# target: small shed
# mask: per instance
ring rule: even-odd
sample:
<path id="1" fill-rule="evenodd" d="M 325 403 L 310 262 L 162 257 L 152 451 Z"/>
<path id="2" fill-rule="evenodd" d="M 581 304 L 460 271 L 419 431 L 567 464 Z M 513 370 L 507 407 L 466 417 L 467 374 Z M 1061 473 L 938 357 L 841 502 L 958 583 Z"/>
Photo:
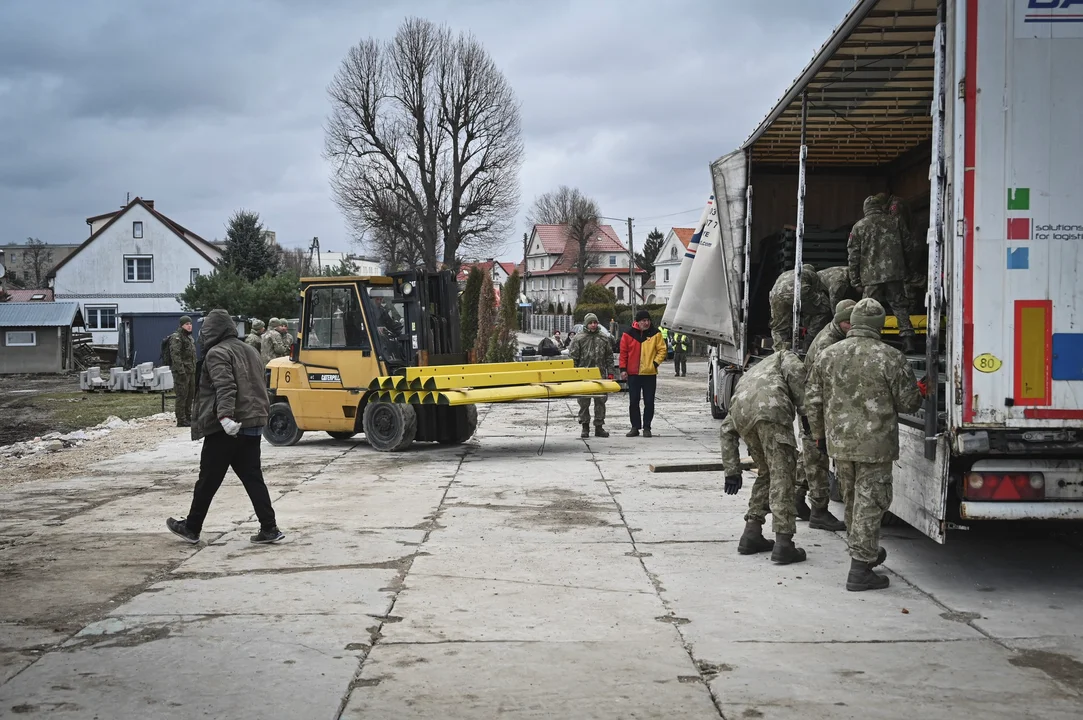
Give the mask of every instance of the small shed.
<path id="1" fill-rule="evenodd" d="M 64 373 L 73 369 L 72 345 L 72 328 L 84 324 L 78 302 L 7 302 L 0 304 L 0 374 L 41 373 Z"/>
<path id="2" fill-rule="evenodd" d="M 196 343 L 197 357 L 201 357 L 202 351 L 198 338 L 202 322 L 202 314 L 198 312 L 189 312 L 176 311 L 159 313 L 122 313 L 118 318 L 117 365 L 128 369 L 143 362 L 153 362 L 157 367 L 161 362 L 161 344 L 164 338 L 175 332 L 179 326 L 179 319 L 186 315 L 193 319 L 193 336 Z"/>

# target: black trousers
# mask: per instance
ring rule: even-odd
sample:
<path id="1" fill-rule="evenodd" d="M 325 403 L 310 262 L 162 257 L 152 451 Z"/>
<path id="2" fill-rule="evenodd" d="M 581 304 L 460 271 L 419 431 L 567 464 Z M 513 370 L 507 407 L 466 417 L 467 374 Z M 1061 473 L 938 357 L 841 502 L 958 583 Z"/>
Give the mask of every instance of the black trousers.
<path id="1" fill-rule="evenodd" d="M 257 436 L 230 436 L 221 430 L 205 437 L 201 455 L 199 477 L 195 487 L 191 507 L 186 519 L 186 525 L 192 532 L 200 533 L 212 500 L 220 487 L 227 471 L 231 467 L 240 479 L 250 499 L 262 529 L 269 529 L 276 526 L 275 515 L 261 469 L 261 438 Z"/>
<path id="2" fill-rule="evenodd" d="M 674 350 L 673 363 L 675 375 L 686 375 L 687 369 L 687 356 L 685 351 Z"/>
<path id="3" fill-rule="evenodd" d="M 642 429 L 650 430 L 654 414 L 654 406 L 657 383 L 657 375 L 628 375 L 628 389 L 630 400 L 630 419 L 632 427 L 637 430 Z M 642 414 L 642 421 L 640 414 L 640 402 L 641 396 L 643 405 Z"/>

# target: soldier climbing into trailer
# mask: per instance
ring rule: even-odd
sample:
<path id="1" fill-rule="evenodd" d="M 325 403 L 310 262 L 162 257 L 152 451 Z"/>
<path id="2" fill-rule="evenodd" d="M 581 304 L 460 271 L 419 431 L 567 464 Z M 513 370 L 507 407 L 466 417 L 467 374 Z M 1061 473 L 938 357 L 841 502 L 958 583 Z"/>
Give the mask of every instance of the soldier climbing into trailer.
<path id="1" fill-rule="evenodd" d="M 888 303 L 896 317 L 904 353 L 911 354 L 915 351 L 914 329 L 911 323 L 905 285 L 908 275 L 907 248 L 909 244 L 909 234 L 900 220 L 888 213 L 888 197 L 882 193 L 867 198 L 864 203 L 864 217 L 853 226 L 848 242 L 848 258 L 850 282 L 865 297 Z"/>
<path id="2" fill-rule="evenodd" d="M 775 352 L 792 348 L 793 335 L 794 271 L 790 270 L 783 273 L 779 276 L 771 290 L 769 296 L 771 315 L 770 324 Z M 829 302 L 829 295 L 813 266 L 805 263 L 802 267 L 801 278 L 801 323 L 807 330 L 809 341 L 831 320 L 833 310 Z"/>

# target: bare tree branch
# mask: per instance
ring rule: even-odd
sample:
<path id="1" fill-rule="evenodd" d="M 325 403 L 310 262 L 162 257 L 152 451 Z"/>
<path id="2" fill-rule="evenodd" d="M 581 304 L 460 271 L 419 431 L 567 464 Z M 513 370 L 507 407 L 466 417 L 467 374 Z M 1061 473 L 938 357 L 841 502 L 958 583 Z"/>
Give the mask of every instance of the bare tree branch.
<path id="1" fill-rule="evenodd" d="M 392 40 L 382 43 L 370 37 L 349 50 L 327 91 L 333 107 L 325 127 L 325 156 L 333 165 L 331 184 L 335 199 L 356 236 L 391 265 L 410 259 L 430 269 L 452 265 L 464 251 L 482 252 L 498 245 L 510 227 L 519 202 L 518 172 L 524 159 L 518 105 L 510 85 L 477 39 L 464 33 L 454 38 L 450 29 L 416 17 L 406 20 Z"/>
<path id="2" fill-rule="evenodd" d="M 600 228 L 599 219 L 600 211 L 596 202 L 576 189 L 562 185 L 555 190 L 536 197 L 527 217 L 532 224 L 548 224 L 565 226 L 567 241 L 565 253 L 571 254 L 572 266 L 577 270 L 577 297 L 581 297 L 585 286 L 585 276 L 588 269 L 599 264 L 601 256 L 593 249 L 599 238 Z"/>

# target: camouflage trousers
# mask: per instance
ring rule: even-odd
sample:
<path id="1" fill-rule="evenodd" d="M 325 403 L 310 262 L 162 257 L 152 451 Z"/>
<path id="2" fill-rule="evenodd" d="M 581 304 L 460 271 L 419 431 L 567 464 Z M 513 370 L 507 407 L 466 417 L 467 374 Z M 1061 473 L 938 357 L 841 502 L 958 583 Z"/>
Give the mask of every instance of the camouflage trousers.
<path id="1" fill-rule="evenodd" d="M 595 426 L 600 427 L 603 425 L 606 417 L 606 403 L 608 395 L 597 395 L 592 398 L 588 397 L 582 397 L 578 398 L 579 409 L 578 420 L 581 425 L 586 425 L 591 423 L 590 406 L 593 399 L 594 413 L 595 417 L 594 422 Z"/>
<path id="2" fill-rule="evenodd" d="M 793 297 L 792 293 L 771 293 L 769 297 L 770 309 L 770 324 L 774 350 L 785 349 L 791 349 L 793 340 Z M 816 335 L 832 318 L 832 314 L 819 307 L 810 308 L 802 306 L 801 324 L 808 329 L 805 342 L 806 347 Z"/>
<path id="3" fill-rule="evenodd" d="M 801 433 L 802 452 L 797 465 L 797 491 L 806 493 L 810 506 L 815 509 L 824 509 L 828 508 L 830 497 L 830 484 L 828 476 L 829 466 L 828 458 L 817 449 L 813 440 L 809 434 Z"/>
<path id="4" fill-rule="evenodd" d="M 909 315 L 909 301 L 907 296 L 905 283 L 901 281 L 889 282 L 865 286 L 863 293 L 863 298 L 871 298 L 889 306 L 891 311 L 896 317 L 901 337 L 915 334 Z"/>
<path id="5" fill-rule="evenodd" d="M 836 474 L 846 507 L 846 517 L 849 551 L 852 558 L 864 562 L 875 561 L 879 550 L 880 531 L 883 515 L 889 509 L 892 499 L 892 462 L 872 463 L 849 462 L 836 460 Z"/>
<path id="6" fill-rule="evenodd" d="M 796 513 L 794 491 L 796 468 L 796 445 L 791 428 L 773 423 L 759 422 L 748 432 L 741 435 L 749 449 L 750 454 L 757 469 L 757 477 L 752 487 L 748 511 L 744 518 L 746 522 L 753 521 L 763 524 L 769 511 L 772 516 L 772 528 L 775 533 L 796 533 Z"/>
<path id="7" fill-rule="evenodd" d="M 190 422 L 192 406 L 195 395 L 195 373 L 173 373 L 175 400 L 175 415 L 178 422 Z"/>

